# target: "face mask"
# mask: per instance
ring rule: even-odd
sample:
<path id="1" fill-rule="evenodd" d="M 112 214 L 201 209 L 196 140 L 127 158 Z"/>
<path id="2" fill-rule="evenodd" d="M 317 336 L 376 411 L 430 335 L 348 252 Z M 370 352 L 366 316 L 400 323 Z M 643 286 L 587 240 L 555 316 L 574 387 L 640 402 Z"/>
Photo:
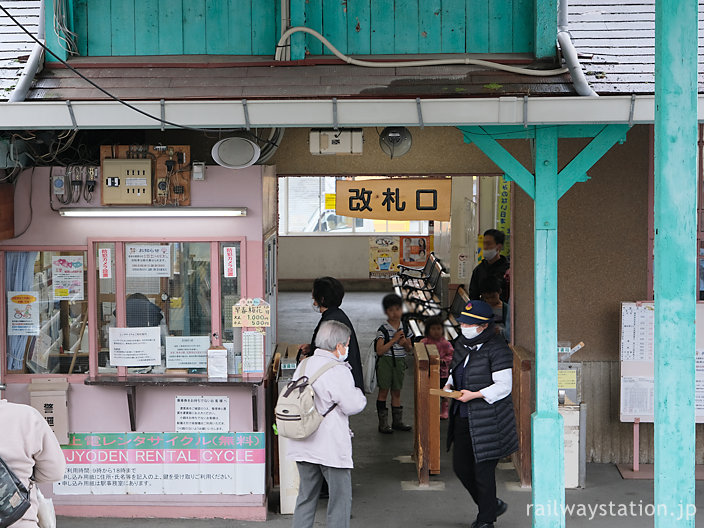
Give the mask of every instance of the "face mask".
<path id="1" fill-rule="evenodd" d="M 488 250 L 483 250 L 483 255 L 486 260 L 491 260 L 498 254 L 498 250 L 496 248 Z"/>
<path id="2" fill-rule="evenodd" d="M 340 355 L 338 359 L 341 361 L 345 361 L 348 357 L 349 351 L 349 347 L 347 346 L 344 347 L 345 351 L 344 354 Z"/>
<path id="3" fill-rule="evenodd" d="M 468 327 L 462 327 L 461 330 L 462 333 L 465 338 L 470 340 L 478 336 L 481 332 L 481 330 L 476 326 L 472 326 Z"/>
<path id="4" fill-rule="evenodd" d="M 315 300 L 313 300 L 312 303 L 312 307 L 314 312 L 319 313 L 320 313 L 320 306 L 316 304 Z"/>

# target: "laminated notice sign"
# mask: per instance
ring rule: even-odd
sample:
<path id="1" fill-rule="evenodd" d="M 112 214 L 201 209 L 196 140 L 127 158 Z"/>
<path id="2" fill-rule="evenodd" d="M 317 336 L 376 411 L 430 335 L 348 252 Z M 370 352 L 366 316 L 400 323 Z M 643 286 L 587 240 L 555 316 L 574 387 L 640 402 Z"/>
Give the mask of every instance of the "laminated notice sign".
<path id="1" fill-rule="evenodd" d="M 39 300 L 40 292 L 26 291 L 10 291 L 7 295 L 7 335 L 29 335 L 36 336 L 40 334 Z"/>
<path id="2" fill-rule="evenodd" d="M 210 340 L 208 336 L 168 336 L 166 339 L 166 368 L 207 368 L 207 351 L 210 345 Z"/>
<path id="3" fill-rule="evenodd" d="M 170 245 L 125 245 L 126 272 L 126 276 L 131 277 L 170 277 L 171 273 L 171 262 Z"/>
<path id="4" fill-rule="evenodd" d="M 98 251 L 98 259 L 99 279 L 108 279 L 112 278 L 112 267 L 111 248 L 99 248 Z"/>
<path id="5" fill-rule="evenodd" d="M 83 256 L 52 256 L 52 282 L 53 296 L 54 300 L 84 300 L 84 267 Z"/>
<path id="6" fill-rule="evenodd" d="M 265 465 L 266 459 L 265 434 L 261 432 L 180 433 L 176 432 L 127 432 L 123 433 L 71 433 L 67 444 L 61 447 L 67 464 L 62 481 L 54 483 L 54 494 L 59 495 L 125 495 L 129 494 L 172 495 L 200 494 L 261 495 L 265 493 Z"/>
<path id="7" fill-rule="evenodd" d="M 229 432 L 229 413 L 230 409 L 228 396 L 212 396 L 191 395 L 187 396 L 175 396 L 175 416 L 176 432 Z"/>
<path id="8" fill-rule="evenodd" d="M 233 246 L 223 247 L 223 274 L 225 278 L 235 278 L 237 275 L 237 247 Z"/>
<path id="9" fill-rule="evenodd" d="M 271 322 L 270 309 L 270 305 L 263 300 L 258 298 L 250 299 L 242 298 L 232 309 L 233 318 L 232 327 L 252 327 L 261 328 L 270 326 Z"/>
<path id="10" fill-rule="evenodd" d="M 131 367 L 159 365 L 161 361 L 160 327 L 144 327 L 118 328 L 110 327 L 109 332 L 109 357 L 111 366 L 126 366 Z"/>

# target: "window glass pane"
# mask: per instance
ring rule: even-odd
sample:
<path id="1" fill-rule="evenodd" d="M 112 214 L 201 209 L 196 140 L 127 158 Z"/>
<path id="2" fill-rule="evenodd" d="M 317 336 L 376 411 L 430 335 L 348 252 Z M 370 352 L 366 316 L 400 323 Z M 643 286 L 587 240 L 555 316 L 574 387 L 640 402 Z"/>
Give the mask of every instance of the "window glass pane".
<path id="1" fill-rule="evenodd" d="M 9 372 L 28 373 L 80 373 L 88 371 L 88 353 L 89 347 L 87 323 L 86 276 L 86 253 L 82 251 L 41 251 L 20 252 L 8 251 L 6 255 L 7 367 Z"/>
<path id="2" fill-rule="evenodd" d="M 106 373 L 116 371 L 109 363 L 109 328 L 116 326 L 115 243 L 97 243 L 96 248 L 96 257 L 97 313 L 98 328 L 98 373 Z"/>
<path id="3" fill-rule="evenodd" d="M 165 336 L 210 336 L 211 330 L 210 243 L 179 243 L 125 243 L 126 326 L 131 327 L 161 327 L 162 355 L 161 366 L 165 368 Z M 151 369 L 136 369 L 137 373 Z"/>
<path id="4" fill-rule="evenodd" d="M 240 242 L 221 242 L 220 247 L 221 271 L 220 275 L 221 287 L 221 310 L 222 318 L 221 323 L 222 343 L 228 350 L 228 374 L 238 374 L 241 363 L 241 328 L 232 328 L 232 307 L 241 299 L 241 279 Z M 234 256 L 234 261 L 230 259 Z"/>
<path id="5" fill-rule="evenodd" d="M 388 222 L 384 220 L 377 220 L 347 217 L 336 215 L 329 199 L 335 195 L 337 179 L 369 179 L 380 178 L 367 176 L 357 178 L 326 176 L 324 177 L 291 177 L 279 179 L 280 191 L 280 206 L 279 211 L 282 218 L 280 225 L 282 226 L 281 235 L 309 234 L 333 234 L 337 235 L 357 233 L 368 233 L 427 234 L 428 221 L 420 221 Z M 282 186 L 285 187 L 286 192 L 282 192 Z"/>

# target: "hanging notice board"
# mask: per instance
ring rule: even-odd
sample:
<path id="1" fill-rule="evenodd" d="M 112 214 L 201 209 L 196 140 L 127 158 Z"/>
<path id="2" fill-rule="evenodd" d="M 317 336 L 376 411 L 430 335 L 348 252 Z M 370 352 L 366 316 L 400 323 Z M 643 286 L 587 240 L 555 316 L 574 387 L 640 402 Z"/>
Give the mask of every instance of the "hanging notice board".
<path id="1" fill-rule="evenodd" d="M 625 422 L 633 422 L 637 417 L 642 422 L 654 422 L 654 302 L 622 302 L 621 307 L 620 370 L 620 421 Z M 695 411 L 697 423 L 704 423 L 704 331 L 701 327 L 704 323 L 704 304 L 697 304 L 696 313 L 696 382 Z M 678 390 L 675 386 L 666 390 Z"/>

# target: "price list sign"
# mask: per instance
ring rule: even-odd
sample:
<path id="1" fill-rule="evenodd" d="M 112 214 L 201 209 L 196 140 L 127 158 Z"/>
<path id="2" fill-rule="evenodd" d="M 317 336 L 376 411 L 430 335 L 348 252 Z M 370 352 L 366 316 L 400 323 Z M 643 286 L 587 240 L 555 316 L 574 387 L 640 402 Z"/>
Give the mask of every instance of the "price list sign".
<path id="1" fill-rule="evenodd" d="M 238 304 L 233 305 L 232 312 L 232 327 L 248 327 L 263 328 L 271 325 L 270 305 L 261 299 L 256 298 L 254 299 L 241 299 Z"/>

